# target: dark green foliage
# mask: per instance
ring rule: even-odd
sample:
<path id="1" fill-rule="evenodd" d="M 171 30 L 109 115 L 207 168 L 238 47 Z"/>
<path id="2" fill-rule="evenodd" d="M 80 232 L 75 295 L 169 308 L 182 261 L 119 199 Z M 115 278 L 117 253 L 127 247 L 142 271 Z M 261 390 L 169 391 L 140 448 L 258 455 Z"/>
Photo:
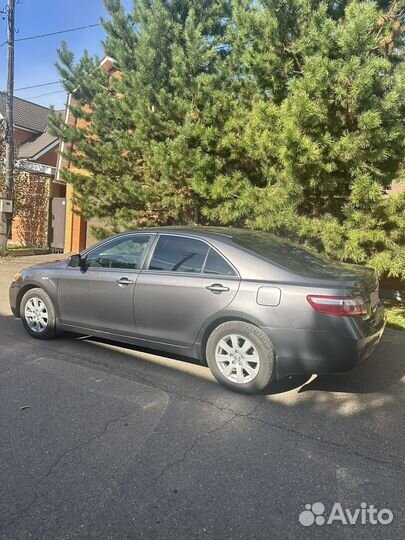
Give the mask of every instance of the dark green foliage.
<path id="1" fill-rule="evenodd" d="M 106 0 L 111 19 L 105 23 L 105 52 L 114 58 L 122 76 L 110 78 L 98 67 L 99 60 L 84 56 L 76 65 L 65 45 L 59 51 L 59 69 L 66 86 L 76 100 L 73 111 L 78 120 L 92 121 L 87 127 L 66 126 L 55 116 L 52 121 L 53 130 L 75 149 L 65 152 L 74 166 L 87 172 L 80 174 L 74 169 L 64 170 L 64 178 L 75 186 L 79 206 L 85 216 L 103 218 L 109 231 L 145 225 L 195 222 L 240 225 L 277 232 L 305 243 L 338 259 L 371 264 L 380 272 L 405 277 L 405 195 L 386 196 L 391 183 L 402 177 L 405 142 L 404 0 L 391 2 L 291 0 L 138 0 L 132 13 L 126 13 L 118 0 Z"/>

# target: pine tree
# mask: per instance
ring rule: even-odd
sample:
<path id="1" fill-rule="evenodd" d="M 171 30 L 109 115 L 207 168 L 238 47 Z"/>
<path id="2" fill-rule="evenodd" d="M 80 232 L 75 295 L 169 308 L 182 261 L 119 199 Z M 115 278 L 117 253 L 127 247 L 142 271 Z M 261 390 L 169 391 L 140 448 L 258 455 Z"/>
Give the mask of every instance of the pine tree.
<path id="1" fill-rule="evenodd" d="M 105 224 L 102 234 L 143 225 L 199 222 L 243 226 L 274 231 L 305 243 L 337 259 L 370 264 L 380 271 L 405 277 L 405 195 L 387 196 L 388 187 L 402 176 L 405 151 L 405 125 L 404 0 L 381 1 L 337 0 L 138 0 L 132 12 L 127 13 L 119 0 L 104 0 L 111 19 L 103 22 L 106 33 L 104 52 L 114 58 L 121 75 L 111 77 L 98 68 L 99 59 L 84 55 L 77 63 L 65 44 L 60 47 L 58 65 L 63 81 L 75 100 L 72 109 L 79 123 L 68 127 L 55 115 L 51 127 L 66 143 L 66 154 L 73 166 L 63 172 L 63 178 L 74 185 L 78 204 L 85 217 L 101 217 Z"/>
<path id="2" fill-rule="evenodd" d="M 387 188 L 401 175 L 405 151 L 405 81 L 403 16 L 405 3 L 394 1 L 385 6 L 356 0 L 344 3 L 297 0 L 251 2 L 240 0 L 236 3 L 230 41 L 233 52 L 228 61 L 237 74 L 238 96 L 225 130 L 224 143 L 240 165 L 235 170 L 216 177 L 211 189 L 212 198 L 218 202 L 205 210 L 208 218 L 228 223 L 241 222 L 250 227 L 275 231 L 311 245 L 335 258 L 372 265 L 381 273 L 387 271 L 405 278 L 405 194 L 387 198 Z"/>
<path id="3" fill-rule="evenodd" d="M 229 7 L 227 1 L 161 0 L 139 0 L 131 14 L 127 14 L 118 0 L 106 0 L 106 5 L 112 20 L 103 22 L 106 31 L 105 52 L 115 59 L 120 76 L 111 78 L 97 72 L 98 59 L 90 60 L 86 54 L 76 65 L 65 44 L 59 51 L 58 67 L 66 86 L 76 100 L 72 111 L 77 119 L 89 121 L 90 125 L 66 126 L 53 116 L 52 128 L 64 141 L 75 144 L 66 154 L 75 168 L 63 171 L 63 178 L 74 185 L 77 195 L 77 203 L 85 217 L 94 216 L 105 219 L 107 232 L 141 225 L 198 221 L 203 199 L 202 190 L 195 189 L 207 178 L 215 176 L 216 158 L 215 147 L 221 135 L 217 125 L 221 110 L 215 99 L 221 84 L 221 70 L 224 54 L 218 46 L 224 33 Z"/>

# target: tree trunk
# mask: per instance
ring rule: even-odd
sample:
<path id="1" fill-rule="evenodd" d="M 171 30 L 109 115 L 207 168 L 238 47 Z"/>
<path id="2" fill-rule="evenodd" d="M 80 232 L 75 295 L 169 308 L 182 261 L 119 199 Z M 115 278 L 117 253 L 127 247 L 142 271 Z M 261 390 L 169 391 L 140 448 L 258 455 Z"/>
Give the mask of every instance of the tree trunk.
<path id="1" fill-rule="evenodd" d="M 194 210 L 194 224 L 198 225 L 200 222 L 200 207 L 199 203 L 195 203 Z"/>

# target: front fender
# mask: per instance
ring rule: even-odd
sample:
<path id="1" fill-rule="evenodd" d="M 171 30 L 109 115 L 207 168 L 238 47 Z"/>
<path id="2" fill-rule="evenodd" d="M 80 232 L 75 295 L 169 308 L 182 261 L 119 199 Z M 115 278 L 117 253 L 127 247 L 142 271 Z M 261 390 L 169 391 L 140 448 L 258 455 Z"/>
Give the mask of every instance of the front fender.
<path id="1" fill-rule="evenodd" d="M 56 315 L 59 320 L 60 316 L 60 306 L 59 308 L 57 289 L 58 279 L 60 272 L 56 274 L 49 272 L 42 272 L 40 277 L 34 274 L 36 273 L 25 270 L 25 275 L 23 280 L 17 283 L 13 282 L 10 287 L 9 293 L 10 301 L 10 307 L 13 313 L 16 317 L 20 317 L 20 307 L 21 301 L 25 293 L 30 289 L 38 287 L 44 290 L 50 297 L 54 306 Z"/>

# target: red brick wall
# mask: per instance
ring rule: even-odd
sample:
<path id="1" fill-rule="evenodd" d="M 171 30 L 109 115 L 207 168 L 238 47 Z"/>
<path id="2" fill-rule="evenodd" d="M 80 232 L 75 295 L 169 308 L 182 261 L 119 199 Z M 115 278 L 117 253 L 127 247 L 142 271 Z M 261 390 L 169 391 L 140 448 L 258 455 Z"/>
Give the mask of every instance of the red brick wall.
<path id="1" fill-rule="evenodd" d="M 29 131 L 23 130 L 17 127 L 15 128 L 14 129 L 14 143 L 16 147 L 20 146 L 35 135 L 35 133 Z"/>
<path id="2" fill-rule="evenodd" d="M 54 167 L 56 167 L 57 159 L 57 150 L 53 149 L 44 154 L 38 159 L 35 161 L 41 164 L 48 165 Z"/>

